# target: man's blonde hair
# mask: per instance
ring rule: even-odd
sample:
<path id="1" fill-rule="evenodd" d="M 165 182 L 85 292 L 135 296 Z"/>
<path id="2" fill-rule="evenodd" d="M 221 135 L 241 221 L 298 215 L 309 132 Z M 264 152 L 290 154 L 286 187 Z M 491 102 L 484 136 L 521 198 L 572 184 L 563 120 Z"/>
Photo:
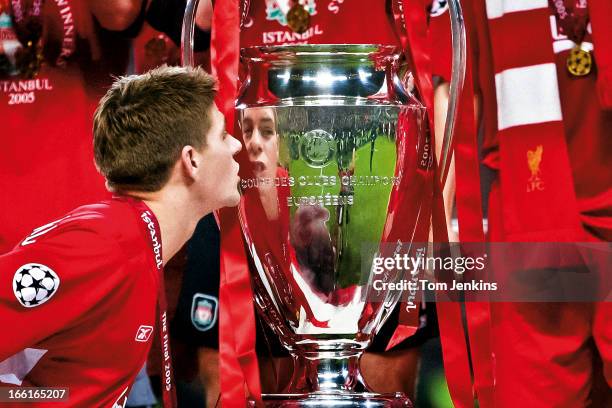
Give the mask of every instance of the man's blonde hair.
<path id="1" fill-rule="evenodd" d="M 188 144 L 199 150 L 205 143 L 205 136 L 211 128 L 211 110 L 216 94 L 216 80 L 200 68 L 162 66 L 141 75 L 126 76 L 117 79 L 100 102 L 94 116 L 93 132 L 94 136 L 94 158 L 99 171 L 105 176 L 108 186 L 115 190 L 157 191 L 163 187 L 169 179 L 172 167 L 179 158 L 182 148 Z"/>

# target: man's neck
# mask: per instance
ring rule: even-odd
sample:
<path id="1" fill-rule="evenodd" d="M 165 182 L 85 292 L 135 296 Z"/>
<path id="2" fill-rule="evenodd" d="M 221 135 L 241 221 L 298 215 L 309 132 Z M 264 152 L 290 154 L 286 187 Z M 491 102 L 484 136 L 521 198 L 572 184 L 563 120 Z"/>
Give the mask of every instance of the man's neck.
<path id="1" fill-rule="evenodd" d="M 192 235 L 198 222 L 202 216 L 202 209 L 190 202 L 185 191 L 173 191 L 163 190 L 155 193 L 150 193 L 130 194 L 139 199 L 143 200 L 153 213 L 158 221 L 161 235 L 162 247 L 162 257 L 164 265 L 175 255 Z"/>

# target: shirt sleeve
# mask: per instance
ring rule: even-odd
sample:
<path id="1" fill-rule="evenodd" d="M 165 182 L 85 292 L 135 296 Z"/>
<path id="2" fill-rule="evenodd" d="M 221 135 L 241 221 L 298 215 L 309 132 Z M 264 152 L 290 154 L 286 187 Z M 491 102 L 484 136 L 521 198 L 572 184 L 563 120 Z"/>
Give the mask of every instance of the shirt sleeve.
<path id="1" fill-rule="evenodd" d="M 35 345 L 52 335 L 73 326 L 91 310 L 102 305 L 103 300 L 119 287 L 125 280 L 125 272 L 112 273 L 125 270 L 120 267 L 122 258 L 119 246 L 111 239 L 105 239 L 94 231 L 70 227 L 69 231 L 56 231 L 52 236 L 38 238 L 32 243 L 18 246 L 12 251 L 0 257 L 0 327 L 2 327 L 4 340 L 0 342 L 0 362 L 27 348 Z"/>

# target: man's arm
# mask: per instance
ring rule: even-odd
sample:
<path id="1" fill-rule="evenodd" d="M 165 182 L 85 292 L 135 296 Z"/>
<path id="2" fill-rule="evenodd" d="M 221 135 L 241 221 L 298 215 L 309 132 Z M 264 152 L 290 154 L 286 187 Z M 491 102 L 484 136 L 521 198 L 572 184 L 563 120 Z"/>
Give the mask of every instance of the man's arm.
<path id="1" fill-rule="evenodd" d="M 204 31 L 211 31 L 213 8 L 211 0 L 200 0 L 196 14 L 196 23 L 199 28 Z"/>
<path id="2" fill-rule="evenodd" d="M 434 90 L 434 115 L 435 137 L 435 151 L 438 164 L 440 163 L 444 133 L 449 97 L 449 84 L 446 82 L 441 82 Z M 450 242 L 458 242 L 458 236 L 454 233 L 451 222 L 454 204 L 456 187 L 455 172 L 455 159 L 453 153 L 446 183 L 443 190 L 443 195 L 447 226 Z"/>
<path id="3" fill-rule="evenodd" d="M 374 392 L 387 393 L 404 392 L 413 402 L 416 388 L 416 380 L 418 372 L 418 364 L 420 356 L 420 347 L 416 347 L 407 349 L 385 352 L 365 352 L 362 357 L 360 364 L 364 379 Z"/>
<path id="4" fill-rule="evenodd" d="M 88 0 L 90 10 L 102 27 L 108 30 L 115 31 L 122 31 L 127 29 L 137 18 L 141 10 L 143 0 Z"/>
<path id="5" fill-rule="evenodd" d="M 445 125 L 449 100 L 449 83 L 443 81 L 438 84 L 434 90 L 434 115 L 435 137 L 435 145 L 436 157 L 440 160 Z M 443 190 L 443 194 L 449 237 L 449 242 L 457 242 L 459 238 L 456 233 L 452 230 L 451 220 L 455 199 L 456 185 L 455 162 L 454 153 L 453 155 L 446 183 Z M 474 112 L 476 123 L 480 122 L 480 96 L 476 93 L 474 96 Z"/>
<path id="6" fill-rule="evenodd" d="M 0 256 L 0 326 L 5 330 L 6 338 L 0 342 L 0 362 L 71 326 L 89 310 L 97 306 L 102 299 L 106 299 L 126 282 L 126 271 L 117 269 L 117 265 L 122 265 L 122 250 L 112 240 L 108 240 L 89 230 L 74 227 L 66 231 L 51 230 L 52 237 L 40 236 L 4 255 Z"/>
<path id="7" fill-rule="evenodd" d="M 143 1 L 147 1 L 145 5 L 148 10 L 154 2 L 156 7 L 161 7 L 175 10 L 178 14 L 182 15 L 186 6 L 186 0 L 88 0 L 90 10 L 102 27 L 111 31 L 123 31 L 127 29 L 134 23 L 141 12 L 143 5 Z M 213 9 L 211 0 L 200 0 L 196 14 L 196 23 L 199 29 L 203 31 L 210 31 L 211 27 L 212 13 Z"/>
<path id="8" fill-rule="evenodd" d="M 216 349 L 205 347 L 200 347 L 198 350 L 199 373 L 201 382 L 205 390 L 206 396 L 206 408 L 215 408 L 219 402 L 220 391 L 219 372 L 219 353 Z"/>

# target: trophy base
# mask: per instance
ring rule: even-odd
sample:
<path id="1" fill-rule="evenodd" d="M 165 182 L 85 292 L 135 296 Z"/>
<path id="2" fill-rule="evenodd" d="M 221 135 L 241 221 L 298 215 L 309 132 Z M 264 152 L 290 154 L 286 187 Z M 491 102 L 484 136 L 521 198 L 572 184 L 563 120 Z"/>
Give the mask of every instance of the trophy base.
<path id="1" fill-rule="evenodd" d="M 390 394 L 364 393 L 323 393 L 319 392 L 308 394 L 263 394 L 262 398 L 265 407 L 272 408 L 296 408 L 300 407 L 317 408 L 327 408 L 331 406 L 341 406 L 377 408 L 412 408 L 413 406 L 410 400 L 401 392 Z M 251 406 L 256 406 L 251 401 Z"/>

